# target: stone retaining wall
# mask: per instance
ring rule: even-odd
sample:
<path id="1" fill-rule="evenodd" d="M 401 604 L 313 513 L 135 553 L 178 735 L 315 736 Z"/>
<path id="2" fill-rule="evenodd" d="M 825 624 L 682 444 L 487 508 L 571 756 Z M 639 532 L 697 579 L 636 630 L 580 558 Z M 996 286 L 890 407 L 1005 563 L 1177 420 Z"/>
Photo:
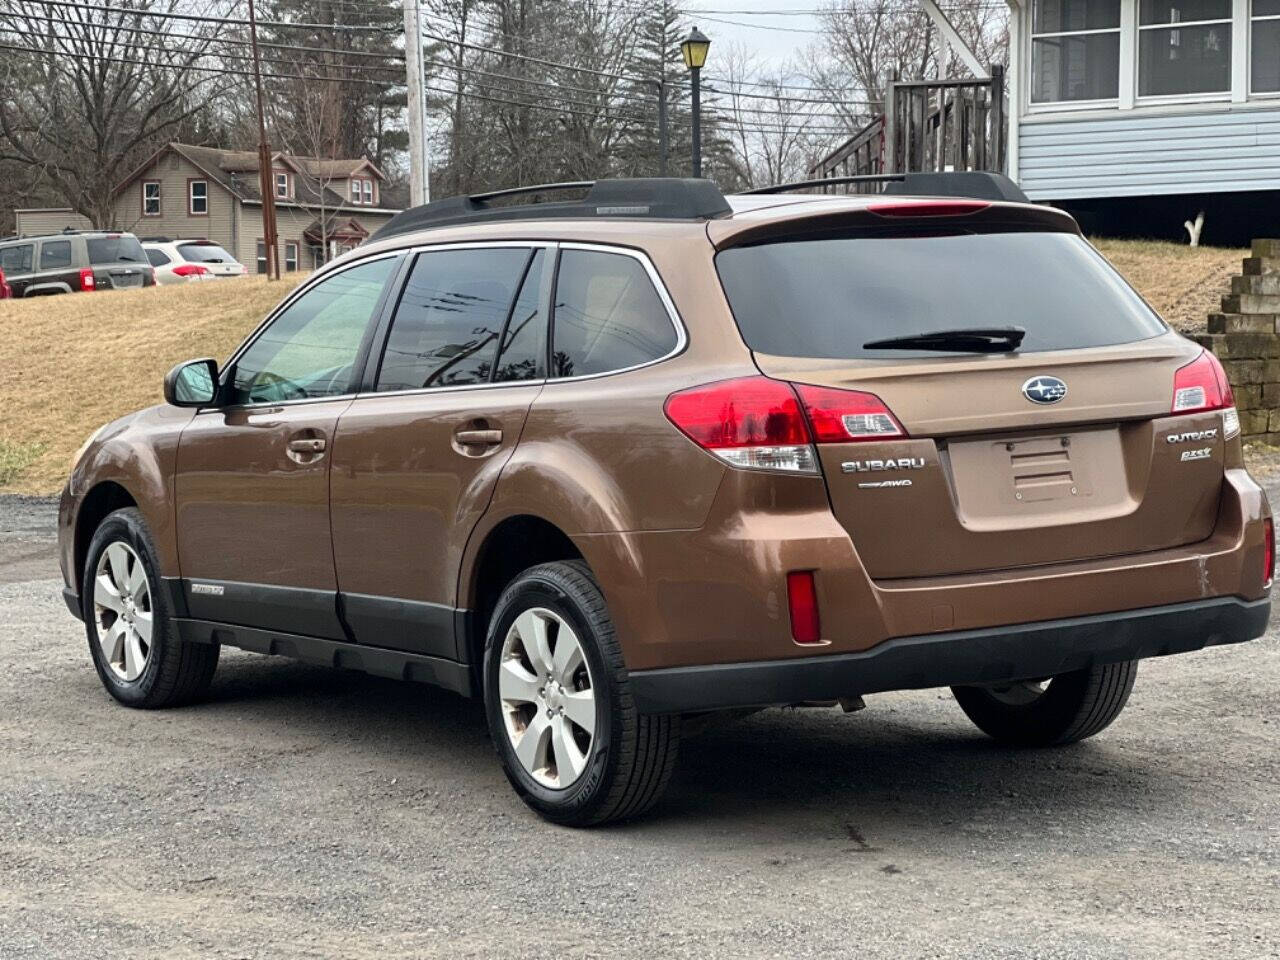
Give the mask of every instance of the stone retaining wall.
<path id="1" fill-rule="evenodd" d="M 1231 293 L 1222 298 L 1222 312 L 1209 314 L 1208 333 L 1193 338 L 1220 358 L 1231 384 L 1240 416 L 1242 438 L 1247 442 L 1260 442 L 1280 446 L 1280 239 L 1260 239 L 1253 242 L 1250 257 L 1243 260 L 1242 274 L 1231 279 Z"/>

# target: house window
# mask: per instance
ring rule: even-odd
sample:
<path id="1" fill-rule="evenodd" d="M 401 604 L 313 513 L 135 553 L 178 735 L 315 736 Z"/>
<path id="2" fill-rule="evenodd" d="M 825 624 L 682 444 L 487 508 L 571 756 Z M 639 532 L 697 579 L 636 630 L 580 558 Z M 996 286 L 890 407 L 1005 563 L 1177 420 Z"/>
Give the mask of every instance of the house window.
<path id="1" fill-rule="evenodd" d="M 295 242 L 285 242 L 285 268 L 286 272 L 295 272 L 298 268 L 298 244 Z"/>
<path id="2" fill-rule="evenodd" d="M 275 173 L 275 194 L 277 198 L 286 199 L 290 196 L 289 185 L 289 175 L 286 173 Z"/>
<path id="3" fill-rule="evenodd" d="M 1033 103 L 1084 101 L 1115 99 L 1119 94 L 1120 0 L 1032 0 L 1031 98 Z M 1144 9 L 1152 0 L 1142 0 Z"/>
<path id="4" fill-rule="evenodd" d="M 1138 96 L 1159 96 L 1225 92 L 1231 89 L 1232 0 L 1141 0 L 1139 8 L 1138 39 Z"/>
<path id="5" fill-rule="evenodd" d="M 265 275 L 267 272 L 267 249 L 264 240 L 258 240 L 256 243 L 256 267 L 257 273 Z"/>
<path id="6" fill-rule="evenodd" d="M 325 264 L 324 248 L 320 245 L 316 244 L 309 244 L 308 248 L 311 264 L 311 269 L 318 269 Z"/>
<path id="7" fill-rule="evenodd" d="M 364 179 L 362 188 L 363 198 L 363 203 L 367 205 L 372 205 L 374 201 L 373 198 L 373 181 L 370 179 Z"/>
<path id="8" fill-rule="evenodd" d="M 357 178 L 350 181 L 350 199 L 353 204 L 358 204 L 362 203 L 362 180 Z"/>
<path id="9" fill-rule="evenodd" d="M 161 181 L 144 181 L 142 185 L 142 201 L 143 205 L 142 214 L 146 216 L 161 216 Z"/>
<path id="10" fill-rule="evenodd" d="M 1252 30 L 1250 60 L 1250 89 L 1256 93 L 1269 93 L 1280 92 L 1280 0 L 1252 0 Z"/>
<path id="11" fill-rule="evenodd" d="M 189 185 L 189 214 L 193 216 L 203 216 L 208 214 L 208 183 L 204 180 L 190 180 Z"/>

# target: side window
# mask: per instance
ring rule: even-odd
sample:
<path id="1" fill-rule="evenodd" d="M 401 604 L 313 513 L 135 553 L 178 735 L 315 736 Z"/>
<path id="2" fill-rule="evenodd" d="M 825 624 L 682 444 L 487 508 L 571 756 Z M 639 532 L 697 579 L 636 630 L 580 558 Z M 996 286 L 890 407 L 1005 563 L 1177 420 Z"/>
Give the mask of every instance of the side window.
<path id="1" fill-rule="evenodd" d="M 155 267 L 159 267 L 171 262 L 171 258 L 159 249 L 149 248 L 145 251 L 151 265 Z"/>
<path id="2" fill-rule="evenodd" d="M 552 377 L 588 375 L 622 369 L 659 359 L 673 350 L 678 342 L 674 326 L 643 265 L 635 258 L 621 254 L 570 249 L 561 253 L 557 281 L 553 325 Z"/>
<path id="3" fill-rule="evenodd" d="M 342 271 L 316 284 L 279 314 L 236 362 L 228 403 L 234 403 L 271 402 L 340 395 L 348 392 L 361 343 L 382 291 L 399 262 L 398 258 L 388 257 Z"/>
<path id="4" fill-rule="evenodd" d="M 527 268 L 520 292 L 503 332 L 497 369 L 493 379 L 498 382 L 539 379 L 545 376 L 545 340 L 547 323 L 542 308 L 543 275 L 545 267 L 546 255 L 544 249 L 538 249 Z"/>
<path id="5" fill-rule="evenodd" d="M 30 272 L 32 268 L 33 244 L 20 245 L 7 247 L 0 250 L 0 268 L 8 275 L 15 275 Z"/>
<path id="6" fill-rule="evenodd" d="M 501 330 L 532 252 L 526 248 L 491 248 L 420 253 L 410 274 L 393 319 L 376 386 L 380 392 L 489 382 Z"/>
<path id="7" fill-rule="evenodd" d="M 46 270 L 70 267 L 72 260 L 70 240 L 61 241 L 47 241 L 42 244 L 40 255 L 40 270 Z"/>

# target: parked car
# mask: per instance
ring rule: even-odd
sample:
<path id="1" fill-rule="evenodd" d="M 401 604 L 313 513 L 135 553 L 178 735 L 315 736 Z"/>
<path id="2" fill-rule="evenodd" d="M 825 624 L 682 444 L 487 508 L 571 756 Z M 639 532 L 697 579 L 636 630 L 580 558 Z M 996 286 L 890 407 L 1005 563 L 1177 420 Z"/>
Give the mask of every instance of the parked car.
<path id="1" fill-rule="evenodd" d="M 155 269 L 157 283 L 163 285 L 247 275 L 248 269 L 217 243 L 203 239 L 171 240 L 164 238 L 144 238 L 143 247 L 150 263 Z"/>
<path id="2" fill-rule="evenodd" d="M 398 214 L 365 245 L 329 264 L 284 300 L 221 368 L 210 358 L 179 364 L 164 380 L 165 403 L 104 426 L 77 455 L 60 506 L 61 557 L 68 608 L 85 622 L 93 664 L 110 695 L 135 708 L 191 702 L 210 685 L 222 644 L 431 684 L 483 699 L 493 742 L 515 792 L 549 820 L 581 826 L 640 815 L 670 779 L 684 722 L 775 705 L 860 705 L 864 694 L 949 685 L 967 717 L 999 742 L 1022 747 L 1070 743 L 1098 734 L 1126 706 L 1139 659 L 1260 637 L 1268 620 L 1275 544 L 1268 500 L 1245 470 L 1233 396 L 1218 360 L 1165 325 L 1058 210 L 1025 204 L 1013 183 L 992 174 L 893 178 L 881 196 L 723 196 L 708 181 L 599 181 L 578 201 L 491 205 L 492 196 L 446 200 Z"/>
<path id="3" fill-rule="evenodd" d="M 0 269 L 0 299 L 7 299 L 13 297 L 12 289 L 6 281 L 4 273 L 2 269 Z"/>
<path id="4" fill-rule="evenodd" d="M 100 231 L 68 231 L 45 236 L 10 238 L 0 241 L 0 264 L 15 297 L 146 287 L 155 285 L 154 273 L 137 238 L 131 233 Z"/>

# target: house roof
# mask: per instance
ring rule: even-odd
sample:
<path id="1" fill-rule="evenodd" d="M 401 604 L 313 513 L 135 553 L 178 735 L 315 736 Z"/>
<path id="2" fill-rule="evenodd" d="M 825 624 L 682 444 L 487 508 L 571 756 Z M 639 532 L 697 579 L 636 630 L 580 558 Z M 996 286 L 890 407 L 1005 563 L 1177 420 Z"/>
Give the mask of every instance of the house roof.
<path id="1" fill-rule="evenodd" d="M 261 202 L 258 176 L 259 165 L 257 151 L 227 150 L 218 148 L 169 142 L 117 186 L 117 194 L 149 169 L 160 156 L 169 151 L 176 152 L 242 201 Z M 348 204 L 344 192 L 332 190 L 328 184 L 334 180 L 347 178 L 357 171 L 366 169 L 381 181 L 386 178 L 367 158 L 345 159 L 320 159 L 277 152 L 272 155 L 273 164 L 279 163 L 295 171 L 295 202 L 307 206 L 323 206 L 339 207 Z"/>

